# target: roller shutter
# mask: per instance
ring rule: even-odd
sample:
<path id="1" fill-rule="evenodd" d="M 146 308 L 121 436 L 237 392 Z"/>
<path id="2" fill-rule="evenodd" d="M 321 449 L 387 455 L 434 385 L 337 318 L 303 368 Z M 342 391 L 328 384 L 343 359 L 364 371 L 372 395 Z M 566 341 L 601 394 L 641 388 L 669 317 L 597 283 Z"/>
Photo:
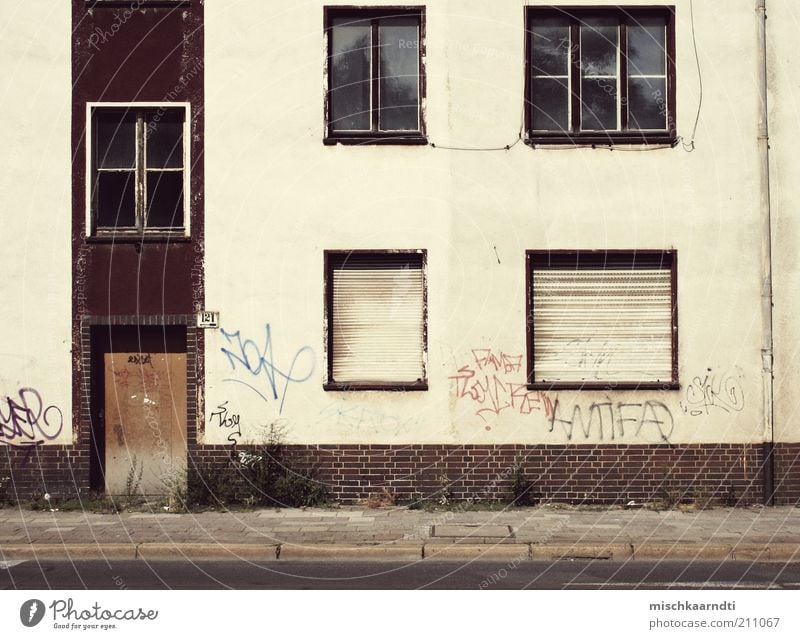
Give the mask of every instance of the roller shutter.
<path id="1" fill-rule="evenodd" d="M 533 382 L 635 382 L 640 383 L 671 382 L 673 378 L 673 332 L 672 269 L 670 263 L 651 264 L 653 260 L 631 260 L 630 266 L 620 265 L 618 255 L 613 266 L 586 266 L 578 262 L 573 266 L 534 266 L 532 275 L 533 337 Z"/>
<path id="2" fill-rule="evenodd" d="M 329 329 L 332 333 L 331 371 L 334 382 L 391 383 L 414 383 L 425 379 L 424 360 L 425 328 L 424 293 L 424 277 L 421 253 L 350 255 L 332 258 L 329 276 L 331 289 Z"/>

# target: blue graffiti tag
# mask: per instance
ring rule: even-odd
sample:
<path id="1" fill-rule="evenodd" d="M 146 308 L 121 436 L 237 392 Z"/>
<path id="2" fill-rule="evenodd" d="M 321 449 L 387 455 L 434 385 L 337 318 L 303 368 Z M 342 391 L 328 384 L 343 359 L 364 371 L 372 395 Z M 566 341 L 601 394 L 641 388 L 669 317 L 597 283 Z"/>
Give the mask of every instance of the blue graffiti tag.
<path id="1" fill-rule="evenodd" d="M 315 371 L 315 358 L 313 349 L 309 346 L 302 347 L 295 353 L 287 372 L 280 370 L 274 362 L 270 323 L 266 323 L 264 345 L 261 349 L 253 339 L 243 339 L 239 330 L 230 333 L 221 328 L 220 332 L 231 346 L 232 350 L 222 347 L 221 352 L 227 357 L 232 371 L 246 372 L 253 378 L 265 375 L 267 388 L 276 402 L 280 399 L 279 414 L 282 413 L 288 389 L 290 383 L 301 383 L 307 381 Z M 300 357 L 306 352 L 310 354 L 310 369 L 304 377 L 294 376 L 294 371 Z M 242 379 L 232 378 L 227 378 L 222 381 L 230 381 L 242 384 L 250 388 L 265 400 L 269 401 L 267 396 L 263 393 L 251 383 Z M 279 394 L 279 381 L 284 380 L 282 389 Z"/>

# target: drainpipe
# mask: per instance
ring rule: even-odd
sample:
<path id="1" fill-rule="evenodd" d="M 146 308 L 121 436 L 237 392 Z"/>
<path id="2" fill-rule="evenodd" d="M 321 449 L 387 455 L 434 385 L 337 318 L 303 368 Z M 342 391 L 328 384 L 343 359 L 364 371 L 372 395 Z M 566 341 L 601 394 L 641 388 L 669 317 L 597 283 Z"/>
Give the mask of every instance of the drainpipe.
<path id="1" fill-rule="evenodd" d="M 775 488 L 774 475 L 773 360 L 772 263 L 771 228 L 769 145 L 768 110 L 766 14 L 766 0 L 756 0 L 757 27 L 758 33 L 758 68 L 757 72 L 759 95 L 758 141 L 760 165 L 761 273 L 762 277 L 761 293 L 762 339 L 763 431 L 762 457 L 763 501 L 765 505 L 773 505 Z"/>

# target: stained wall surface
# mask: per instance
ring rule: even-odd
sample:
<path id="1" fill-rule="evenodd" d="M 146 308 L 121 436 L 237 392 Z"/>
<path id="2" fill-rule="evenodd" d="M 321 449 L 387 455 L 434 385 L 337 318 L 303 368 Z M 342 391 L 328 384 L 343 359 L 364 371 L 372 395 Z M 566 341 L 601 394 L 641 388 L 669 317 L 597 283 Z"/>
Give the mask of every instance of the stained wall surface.
<path id="1" fill-rule="evenodd" d="M 524 3 L 520 1 L 483 2 L 468 0 L 428 2 L 424 45 L 427 91 L 424 107 L 429 146 L 324 146 L 325 47 L 322 3 L 282 6 L 251 0 L 206 4 L 206 307 L 220 312 L 221 330 L 206 330 L 203 443 L 226 443 L 234 415 L 242 442 L 257 442 L 268 424 L 280 423 L 296 443 L 551 443 L 754 443 L 762 441 L 759 182 L 756 15 L 752 1 L 727 3 L 725 12 L 711 2 L 695 2 L 693 21 L 688 0 L 676 0 L 677 131 L 682 140 L 673 148 L 535 148 L 519 143 L 508 150 L 477 152 L 448 150 L 442 147 L 504 147 L 519 139 L 524 95 Z M 526 392 L 525 251 L 537 249 L 676 249 L 678 257 L 679 390 Z M 326 360 L 323 320 L 323 251 L 327 249 L 426 249 L 428 253 L 428 390 L 422 392 L 324 391 Z"/>
<path id="2" fill-rule="evenodd" d="M 37 442 L 63 444 L 73 442 L 71 386 L 70 277 L 70 90 L 70 3 L 34 0 L 28 3 L 0 3 L 0 58 L 4 68 L 0 84 L 0 129 L 3 141 L 0 157 L 0 203 L 3 243 L 0 284 L 0 299 L 4 300 L 0 336 L 0 445 L 27 446 Z"/>

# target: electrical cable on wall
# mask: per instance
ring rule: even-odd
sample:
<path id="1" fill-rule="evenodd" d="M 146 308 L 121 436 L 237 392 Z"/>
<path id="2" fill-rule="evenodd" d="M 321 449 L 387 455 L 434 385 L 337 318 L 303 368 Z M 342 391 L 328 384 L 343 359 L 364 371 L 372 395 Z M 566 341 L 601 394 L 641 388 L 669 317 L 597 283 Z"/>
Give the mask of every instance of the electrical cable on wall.
<path id="1" fill-rule="evenodd" d="M 525 119 L 526 95 L 525 97 L 523 88 L 523 95 L 520 119 L 520 125 L 518 132 L 517 139 L 512 143 L 499 147 L 463 147 L 442 145 L 438 145 L 432 142 L 429 144 L 433 148 L 458 151 L 477 151 L 481 152 L 504 151 L 508 151 L 519 143 L 523 138 Z M 525 86 L 526 65 L 523 65 L 522 86 Z M 528 4 L 526 1 L 525 5 L 527 8 Z"/>
<path id="2" fill-rule="evenodd" d="M 441 149 L 459 151 L 476 151 L 480 152 L 503 151 L 508 151 L 519 143 L 523 139 L 524 127 L 525 97 L 523 95 L 522 106 L 521 121 L 516 140 L 512 143 L 499 147 L 465 147 L 442 145 L 438 145 L 431 141 L 430 146 L 435 149 Z M 524 85 L 524 69 L 523 71 L 523 87 Z"/>
<path id="3" fill-rule="evenodd" d="M 647 145 L 643 147 L 627 148 L 612 145 L 582 144 L 578 143 L 574 145 L 545 145 L 550 150 L 600 149 L 610 151 L 633 152 L 641 152 L 663 150 L 676 147 L 679 142 L 687 153 L 695 150 L 695 139 L 701 112 L 703 100 L 703 84 L 702 73 L 696 39 L 695 25 L 693 7 L 693 0 L 690 0 L 690 17 L 693 46 L 699 82 L 699 101 L 691 138 L 687 143 L 681 135 L 672 144 Z M 513 143 L 497 147 L 466 147 L 441 145 L 431 142 L 430 146 L 435 149 L 478 152 L 508 151 L 523 140 L 526 102 L 527 96 L 523 95 L 520 125 L 517 138 Z M 525 86 L 525 68 L 523 64 L 523 86 Z M 531 148 L 536 149 L 537 145 L 530 143 Z"/>
<path id="4" fill-rule="evenodd" d="M 522 132 L 520 131 L 517 140 L 510 144 L 500 147 L 459 147 L 439 145 L 432 142 L 431 141 L 430 146 L 435 149 L 441 149 L 459 151 L 508 151 L 519 143 L 522 139 Z"/>
<path id="5" fill-rule="evenodd" d="M 692 39 L 699 83 L 699 98 L 697 111 L 691 137 L 688 143 L 684 141 L 683 137 L 679 138 L 684 150 L 691 153 L 695 148 L 695 139 L 700 117 L 703 100 L 703 80 L 696 39 L 693 6 L 693 0 L 690 0 L 690 12 Z"/>

